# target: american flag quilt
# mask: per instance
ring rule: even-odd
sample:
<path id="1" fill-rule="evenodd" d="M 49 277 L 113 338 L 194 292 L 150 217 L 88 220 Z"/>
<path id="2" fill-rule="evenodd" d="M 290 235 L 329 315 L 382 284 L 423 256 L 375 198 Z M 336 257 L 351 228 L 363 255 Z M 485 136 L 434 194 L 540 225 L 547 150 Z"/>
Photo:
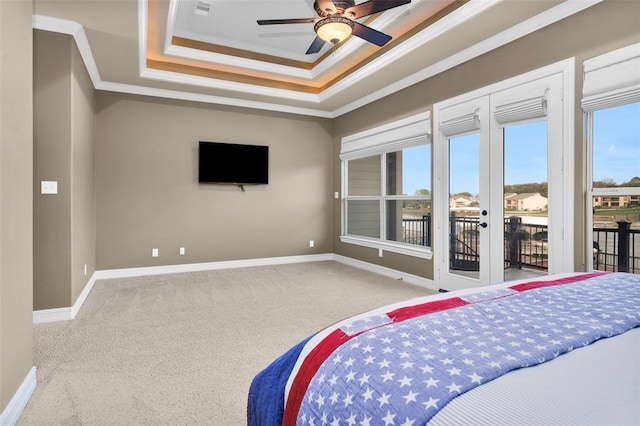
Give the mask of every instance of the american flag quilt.
<path id="1" fill-rule="evenodd" d="M 513 370 L 533 366 L 554 359 L 562 354 L 604 338 L 615 336 L 640 325 L 640 281 L 637 276 L 621 273 L 584 273 L 558 279 L 535 281 L 484 290 L 437 300 L 420 299 L 341 322 L 291 349 L 255 378 L 249 391 L 248 422 L 253 425 L 424 425 L 453 398 Z"/>

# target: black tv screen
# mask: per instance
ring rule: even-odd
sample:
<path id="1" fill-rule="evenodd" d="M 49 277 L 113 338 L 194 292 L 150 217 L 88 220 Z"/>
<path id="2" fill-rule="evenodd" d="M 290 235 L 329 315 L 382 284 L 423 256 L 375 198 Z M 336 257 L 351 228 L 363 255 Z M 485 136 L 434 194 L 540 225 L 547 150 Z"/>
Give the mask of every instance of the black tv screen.
<path id="1" fill-rule="evenodd" d="M 199 183 L 208 183 L 249 184 L 268 184 L 269 146 L 224 143 L 218 142 L 209 142 L 199 141 Z"/>

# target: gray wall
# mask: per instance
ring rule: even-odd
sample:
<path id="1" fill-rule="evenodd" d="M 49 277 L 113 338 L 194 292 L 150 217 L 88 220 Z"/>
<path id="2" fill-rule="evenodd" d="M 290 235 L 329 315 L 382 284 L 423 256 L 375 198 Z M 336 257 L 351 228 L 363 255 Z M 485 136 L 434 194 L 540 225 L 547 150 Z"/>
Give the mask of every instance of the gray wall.
<path id="1" fill-rule="evenodd" d="M 42 31 L 34 31 L 34 279 L 34 310 L 67 307 L 73 305 L 95 268 L 95 246 L 94 141 L 95 92 L 74 42 L 70 36 Z M 48 195 L 39 193 L 41 180 L 58 181 L 58 194 Z M 87 275 L 83 272 L 86 263 Z"/>
<path id="2" fill-rule="evenodd" d="M 95 270 L 96 260 L 96 208 L 94 155 L 95 123 L 95 91 L 77 47 L 72 42 L 71 51 L 71 106 L 72 130 L 71 161 L 72 172 L 71 177 L 71 257 L 70 261 L 71 277 L 71 304 L 75 302 Z"/>
<path id="3" fill-rule="evenodd" d="M 32 1 L 0 1 L 0 242 L 0 413 L 4 410 L 33 365 L 32 344 L 32 247 L 32 210 L 33 153 L 32 134 L 33 119 L 32 104 Z"/>
<path id="4" fill-rule="evenodd" d="M 640 2 L 606 1 L 575 15 L 454 68 L 336 119 L 334 136 L 335 150 L 339 152 L 341 138 L 401 118 L 432 109 L 434 103 L 486 86 L 571 57 L 576 57 L 576 97 L 573 101 L 575 105 L 575 156 L 576 160 L 575 181 L 575 243 L 576 253 L 574 263 L 576 270 L 584 270 L 585 220 L 584 207 L 585 185 L 583 176 L 585 169 L 585 149 L 583 139 L 583 120 L 580 105 L 582 81 L 582 62 L 586 59 L 640 41 L 638 26 L 640 15 Z M 379 258 L 376 250 L 339 242 L 339 226 L 334 237 L 334 251 L 339 254 L 378 264 L 433 279 L 433 261 L 385 253 L 383 258 Z M 337 155 L 334 159 L 334 181 L 340 182 L 340 164 Z M 340 214 L 339 206 L 335 205 L 333 218 L 339 224 Z"/>
<path id="5" fill-rule="evenodd" d="M 71 276 L 70 272 L 71 241 L 70 205 L 71 195 L 71 166 L 70 162 L 71 130 L 70 49 L 71 41 L 69 36 L 34 30 L 34 197 L 34 310 L 71 306 Z M 58 181 L 58 195 L 40 195 L 40 184 L 41 180 Z"/>
<path id="6" fill-rule="evenodd" d="M 332 240 L 333 224 L 330 212 L 335 202 L 333 198 L 333 125 L 332 120 L 243 109 L 100 92 L 97 97 L 96 136 L 97 252 L 97 270 L 108 269 L 329 253 L 333 251 Z M 199 140 L 266 145 L 270 148 L 269 185 L 246 186 L 243 193 L 237 186 L 199 184 L 197 178 Z M 151 257 L 152 248 L 159 248 L 159 257 Z M 186 255 L 179 256 L 179 247 L 185 247 Z M 315 240 L 315 248 L 309 248 L 309 240 Z"/>

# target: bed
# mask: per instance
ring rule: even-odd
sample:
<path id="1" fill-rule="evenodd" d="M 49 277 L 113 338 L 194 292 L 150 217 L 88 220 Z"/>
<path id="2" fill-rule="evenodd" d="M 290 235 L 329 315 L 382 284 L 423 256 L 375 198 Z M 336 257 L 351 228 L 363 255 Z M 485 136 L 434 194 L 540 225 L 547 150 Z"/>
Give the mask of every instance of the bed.
<path id="1" fill-rule="evenodd" d="M 249 391 L 248 406 L 248 424 L 252 426 L 279 425 L 394 425 L 509 424 L 593 424 L 640 425 L 640 419 L 640 276 L 631 274 L 594 272 L 548 276 L 534 280 L 505 283 L 414 299 L 387 306 L 346 319 L 309 337 L 283 354 L 254 378 Z"/>

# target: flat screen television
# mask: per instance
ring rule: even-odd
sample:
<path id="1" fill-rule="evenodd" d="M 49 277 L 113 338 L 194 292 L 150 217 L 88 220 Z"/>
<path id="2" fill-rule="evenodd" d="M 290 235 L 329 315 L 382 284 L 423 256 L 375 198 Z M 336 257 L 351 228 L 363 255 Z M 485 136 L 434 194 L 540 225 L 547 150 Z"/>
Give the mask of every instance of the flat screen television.
<path id="1" fill-rule="evenodd" d="M 199 141 L 199 183 L 246 184 L 268 184 L 269 158 L 269 146 Z"/>

